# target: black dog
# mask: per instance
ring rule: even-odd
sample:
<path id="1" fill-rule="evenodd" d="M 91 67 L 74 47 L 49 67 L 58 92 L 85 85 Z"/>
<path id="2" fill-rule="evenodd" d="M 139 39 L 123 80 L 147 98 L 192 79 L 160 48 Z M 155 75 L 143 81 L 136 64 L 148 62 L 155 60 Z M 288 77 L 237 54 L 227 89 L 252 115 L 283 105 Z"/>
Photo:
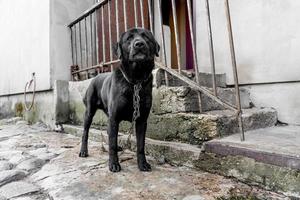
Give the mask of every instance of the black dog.
<path id="1" fill-rule="evenodd" d="M 138 166 L 141 171 L 151 171 L 151 166 L 147 163 L 144 150 L 147 121 L 152 104 L 152 71 L 154 68 L 154 59 L 158 54 L 160 47 L 150 31 L 140 28 L 133 28 L 122 34 L 119 41 L 116 46 L 115 51 L 121 62 L 120 66 L 116 70 L 111 73 L 101 74 L 94 78 L 89 86 L 83 101 L 86 107 L 84 122 L 84 130 L 82 140 L 82 144 L 79 157 L 88 157 L 88 132 L 97 108 L 103 110 L 108 117 L 108 128 L 107 130 L 109 138 L 109 169 L 113 172 L 117 172 L 121 170 L 118 158 L 118 146 L 117 141 L 119 124 L 122 120 L 131 121 L 133 116 L 133 97 L 134 85 L 141 83 L 142 87 L 139 93 L 140 97 L 140 115 L 136 121 L 137 156 Z"/>

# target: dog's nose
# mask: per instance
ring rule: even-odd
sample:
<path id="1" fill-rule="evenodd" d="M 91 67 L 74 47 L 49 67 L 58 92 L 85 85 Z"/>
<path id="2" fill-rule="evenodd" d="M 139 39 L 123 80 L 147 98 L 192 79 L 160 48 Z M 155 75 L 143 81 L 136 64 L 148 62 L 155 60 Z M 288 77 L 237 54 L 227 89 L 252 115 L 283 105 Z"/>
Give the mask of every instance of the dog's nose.
<path id="1" fill-rule="evenodd" d="M 139 49 L 144 47 L 145 45 L 145 43 L 141 41 L 136 41 L 134 44 L 135 49 L 136 48 L 140 48 Z"/>

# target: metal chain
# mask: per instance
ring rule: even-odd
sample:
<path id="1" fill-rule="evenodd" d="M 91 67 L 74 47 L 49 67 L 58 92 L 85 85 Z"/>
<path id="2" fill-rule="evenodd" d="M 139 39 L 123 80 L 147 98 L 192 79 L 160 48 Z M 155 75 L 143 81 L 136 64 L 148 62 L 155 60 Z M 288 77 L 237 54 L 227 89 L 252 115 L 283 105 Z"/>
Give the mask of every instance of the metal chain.
<path id="1" fill-rule="evenodd" d="M 134 110 L 132 119 L 131 126 L 128 132 L 127 145 L 127 146 L 130 150 L 131 146 L 131 138 L 132 134 L 136 134 L 135 125 L 135 123 L 138 117 L 140 117 L 140 97 L 139 93 L 142 88 L 142 84 L 140 83 L 134 85 L 133 100 L 133 108 Z"/>

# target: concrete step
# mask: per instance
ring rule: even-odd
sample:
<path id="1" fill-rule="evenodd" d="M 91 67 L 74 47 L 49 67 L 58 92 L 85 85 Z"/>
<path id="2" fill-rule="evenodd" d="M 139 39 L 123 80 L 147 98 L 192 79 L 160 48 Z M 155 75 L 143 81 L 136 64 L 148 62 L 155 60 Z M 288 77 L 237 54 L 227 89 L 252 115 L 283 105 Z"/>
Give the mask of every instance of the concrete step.
<path id="1" fill-rule="evenodd" d="M 164 72 L 163 70 L 158 68 L 153 71 L 154 80 L 154 84 L 156 87 L 160 87 L 161 86 L 166 85 Z M 212 88 L 212 74 L 208 73 L 204 73 L 200 72 L 199 75 L 199 77 L 200 85 L 203 86 Z M 183 86 L 187 86 L 187 84 L 179 79 L 169 74 L 168 75 L 169 85 L 170 87 Z M 216 86 L 225 88 L 226 86 L 226 74 L 216 74 Z M 196 74 L 192 71 L 182 70 L 182 74 L 192 80 L 196 80 L 195 75 Z"/>
<path id="2" fill-rule="evenodd" d="M 171 141 L 179 141 L 192 144 L 201 144 L 204 142 L 220 136 L 229 135 L 239 132 L 238 123 L 234 112 L 227 110 L 220 110 L 218 111 L 212 111 L 201 114 L 183 113 L 155 115 L 151 114 L 148 120 L 148 124 L 147 137 L 160 140 Z M 271 108 L 254 108 L 250 109 L 244 109 L 243 114 L 244 130 L 250 130 L 274 126 L 277 121 L 277 112 Z"/>
<path id="3" fill-rule="evenodd" d="M 153 105 L 152 109 L 155 114 L 177 113 L 184 112 L 199 112 L 199 102 L 198 95 L 196 91 L 187 86 L 183 86 L 171 87 L 162 86 L 158 88 L 153 88 Z M 222 88 L 218 87 L 217 92 L 219 97 L 232 105 L 236 105 L 235 89 L 231 88 Z M 225 108 L 204 94 L 201 96 L 202 102 L 202 110 L 204 111 L 221 110 Z M 250 94 L 248 90 L 242 88 L 240 89 L 241 99 L 241 104 L 242 108 L 250 108 L 252 105 L 250 98 Z"/>
<path id="4" fill-rule="evenodd" d="M 239 135 L 235 135 L 212 141 L 207 143 L 201 148 L 198 146 L 176 142 L 170 142 L 157 140 L 146 138 L 146 145 L 145 149 L 147 154 L 153 156 L 160 164 L 165 162 L 177 166 L 186 166 L 230 177 L 234 177 L 250 185 L 257 185 L 266 189 L 283 193 L 288 196 L 300 198 L 300 184 L 299 159 L 300 151 L 299 147 L 300 135 L 300 127 L 289 127 L 281 128 L 275 127 L 246 132 L 246 142 L 240 142 Z M 130 138 L 122 133 L 119 133 L 119 145 L 126 149 L 127 148 L 133 151 L 137 150 L 135 136 Z M 90 139 L 96 141 L 102 142 L 105 144 L 109 143 L 106 131 L 90 129 Z M 63 125 L 66 133 L 81 137 L 84 128 L 71 125 Z"/>
<path id="5" fill-rule="evenodd" d="M 196 166 L 201 169 L 212 172 L 216 172 L 226 176 L 234 177 L 244 182 L 256 184 L 270 190 L 277 191 L 300 198 L 300 126 L 279 126 L 246 132 L 246 141 L 241 142 L 238 135 L 234 135 L 206 142 L 204 147 L 206 154 L 203 158 L 198 160 Z"/>

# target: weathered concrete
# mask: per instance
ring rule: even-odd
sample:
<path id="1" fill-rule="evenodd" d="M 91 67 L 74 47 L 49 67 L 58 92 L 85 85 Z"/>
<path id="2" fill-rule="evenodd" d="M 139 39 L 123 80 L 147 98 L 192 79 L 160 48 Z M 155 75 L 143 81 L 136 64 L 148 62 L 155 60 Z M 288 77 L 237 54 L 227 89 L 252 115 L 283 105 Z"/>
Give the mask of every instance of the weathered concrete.
<path id="1" fill-rule="evenodd" d="M 158 165 L 152 157 L 148 157 L 148 161 L 152 164 L 153 171 L 149 173 L 142 173 L 137 169 L 135 153 L 127 150 L 120 152 L 120 159 L 123 170 L 119 173 L 110 173 L 107 166 L 108 156 L 107 152 L 101 150 L 101 143 L 90 141 L 89 145 L 90 155 L 88 158 L 79 158 L 78 153 L 80 146 L 80 138 L 66 134 L 51 132 L 39 125 L 29 126 L 25 124 L 18 125 L 8 125 L 0 126 L 0 135 L 4 134 L 8 137 L 6 141 L 0 141 L 0 152 L 6 152 L 9 150 L 20 151 L 24 154 L 34 155 L 29 152 L 35 152 L 39 149 L 46 149 L 50 152 L 59 155 L 45 164 L 42 168 L 38 168 L 36 173 L 30 174 L 24 179 L 13 183 L 13 185 L 7 185 L 0 187 L 0 191 L 4 191 L 8 198 L 8 193 L 12 195 L 25 194 L 16 199 L 31 199 L 35 200 L 46 199 L 58 200 L 61 199 L 79 200 L 116 199 L 132 200 L 139 199 L 153 199 L 157 200 L 201 198 L 209 200 L 219 198 L 227 199 L 232 197 L 247 198 L 264 197 L 268 199 L 288 199 L 286 196 L 270 192 L 225 178 L 221 176 L 194 170 L 186 167 L 175 167 L 165 163 Z M 181 148 L 181 158 L 185 153 L 190 145 L 181 145 L 177 142 L 177 149 Z M 15 144 L 12 146 L 1 146 L 5 143 Z M 17 193 L 12 192 L 16 188 L 11 186 L 18 186 Z M 154 148 L 158 152 L 162 149 L 158 148 Z M 21 133 L 17 136 L 15 132 Z M 30 191 L 34 193 L 26 193 Z M 2 192 L 0 196 L 4 196 Z"/>
<path id="2" fill-rule="evenodd" d="M 157 86 L 157 88 L 162 86 L 165 85 L 165 77 L 164 72 L 163 70 L 158 68 L 153 71 L 154 81 L 153 83 L 156 88 Z M 203 86 L 207 87 L 212 88 L 212 75 L 208 73 L 199 73 L 199 77 L 200 85 Z M 169 75 L 168 78 L 170 87 L 183 86 L 187 86 L 187 84 L 179 79 L 173 76 Z M 216 74 L 216 86 L 219 87 L 225 88 L 226 86 L 226 75 L 224 74 Z M 187 77 L 193 80 L 195 80 L 195 73 L 190 71 L 187 71 L 183 70 L 182 73 Z"/>
<path id="3" fill-rule="evenodd" d="M 175 113 L 184 112 L 199 112 L 199 101 L 197 92 L 193 90 L 187 86 L 173 87 L 169 87 L 162 86 L 162 87 L 153 89 L 153 105 L 152 109 L 155 114 Z M 219 97 L 225 101 L 233 105 L 236 105 L 235 90 L 230 88 L 217 88 L 217 92 Z M 207 95 L 202 94 L 202 111 L 220 110 L 224 110 L 225 108 L 211 99 Z M 240 89 L 241 99 L 241 104 L 242 108 L 250 108 L 251 104 L 249 92 L 245 89 Z"/>
<path id="4" fill-rule="evenodd" d="M 20 181 L 21 182 L 16 182 L 10 183 L 0 188 L 0 195 L 1 195 L 6 198 L 9 199 L 16 197 L 17 197 L 28 194 L 32 194 L 38 192 L 40 189 L 34 185 L 32 184 Z"/>
<path id="5" fill-rule="evenodd" d="M 276 127 L 246 132 L 246 141 L 240 143 L 239 135 L 234 135 L 223 138 L 210 141 L 205 144 L 205 152 L 208 154 L 201 154 L 200 159 L 194 163 L 197 168 L 211 172 L 216 172 L 226 176 L 230 176 L 252 184 L 257 184 L 268 189 L 282 192 L 288 195 L 300 197 L 300 175 L 299 171 L 300 167 L 300 150 L 299 146 L 300 138 L 299 134 L 300 130 L 300 126 L 284 126 L 282 127 Z"/>
<path id="6" fill-rule="evenodd" d="M 67 81 L 62 81 L 56 80 L 54 83 L 54 91 L 53 89 L 55 115 L 55 121 L 57 124 L 66 123 L 69 119 L 69 82 Z"/>

